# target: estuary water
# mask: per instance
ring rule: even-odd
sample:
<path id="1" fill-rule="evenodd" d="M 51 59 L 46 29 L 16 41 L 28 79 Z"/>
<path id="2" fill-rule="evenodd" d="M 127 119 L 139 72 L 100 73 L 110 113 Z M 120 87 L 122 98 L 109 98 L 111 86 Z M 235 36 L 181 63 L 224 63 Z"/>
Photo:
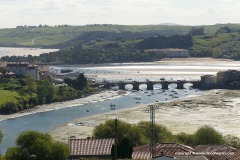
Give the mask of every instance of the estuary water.
<path id="1" fill-rule="evenodd" d="M 7 56 L 26 56 L 30 55 L 35 56 L 39 56 L 39 55 L 44 53 L 55 52 L 59 50 L 60 49 L 48 49 L 32 48 L 22 48 L 6 47 L 0 47 L 0 57 Z"/>
<path id="2" fill-rule="evenodd" d="M 168 90 L 163 91 L 160 85 L 154 85 L 154 91 L 146 91 L 146 85 L 140 85 L 140 91 L 131 92 L 130 94 L 113 99 L 109 99 L 101 102 L 92 102 L 80 105 L 74 107 L 61 109 L 57 110 L 29 115 L 13 119 L 1 121 L 0 123 L 0 127 L 3 132 L 4 136 L 3 142 L 0 145 L 1 152 L 4 154 L 7 148 L 13 146 L 18 135 L 22 132 L 28 130 L 36 130 L 44 132 L 47 132 L 51 130 L 55 127 L 61 124 L 77 118 L 108 112 L 113 112 L 109 107 L 111 103 L 116 105 L 116 110 L 132 107 L 141 104 L 149 104 L 158 101 L 158 102 L 169 101 L 173 99 L 184 97 L 191 95 L 201 95 L 203 92 L 197 89 L 190 89 L 191 84 L 185 84 L 185 89 L 177 90 L 175 84 L 170 84 Z M 200 76 L 206 74 L 214 74 L 219 71 L 223 70 L 234 69 L 240 70 L 240 65 L 238 62 L 230 61 L 224 61 L 199 59 L 197 60 L 173 60 L 175 61 L 169 60 L 160 62 L 148 63 L 120 64 L 114 64 L 103 66 L 80 66 L 82 67 L 74 66 L 49 66 L 52 72 L 60 73 L 60 69 L 71 69 L 75 72 L 83 72 L 88 76 L 94 78 L 98 81 L 106 80 L 111 81 L 117 81 L 122 80 L 131 81 L 136 80 L 143 81 L 147 79 L 152 80 L 158 80 L 163 78 L 167 80 L 177 80 L 181 79 L 192 80 L 196 80 L 200 79 Z M 127 84 L 126 89 L 131 90 L 132 86 Z M 136 100 L 136 97 L 140 97 L 142 100 Z"/>

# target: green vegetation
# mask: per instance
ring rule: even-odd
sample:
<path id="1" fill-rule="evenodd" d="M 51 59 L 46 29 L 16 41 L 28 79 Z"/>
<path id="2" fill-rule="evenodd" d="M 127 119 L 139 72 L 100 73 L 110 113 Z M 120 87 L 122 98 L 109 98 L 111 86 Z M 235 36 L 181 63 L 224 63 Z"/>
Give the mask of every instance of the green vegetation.
<path id="1" fill-rule="evenodd" d="M 16 142 L 16 147 L 12 147 L 8 149 L 5 156 L 6 160 L 30 160 L 34 159 L 39 160 L 64 160 L 68 157 L 69 153 L 69 149 L 67 145 L 63 143 L 53 141 L 53 139 L 48 134 L 42 133 L 35 131 L 26 131 L 22 133 L 21 133 L 17 139 Z"/>
<path id="2" fill-rule="evenodd" d="M 9 90 L 5 90 L 1 89 L 0 92 L 0 105 L 2 105 L 9 101 L 17 102 L 17 98 L 19 98 L 19 94 L 15 91 Z"/>
<path id="3" fill-rule="evenodd" d="M 156 142 L 161 143 L 173 142 L 193 146 L 197 145 L 210 144 L 226 144 L 235 147 L 240 148 L 240 139 L 236 137 L 228 135 L 224 137 L 223 135 L 210 126 L 203 126 L 198 129 L 195 133 L 191 134 L 187 134 L 183 132 L 175 135 L 168 129 L 165 126 L 157 124 L 155 126 L 156 136 L 155 134 Z M 129 158 L 129 152 L 125 153 L 124 149 L 128 148 L 128 152 L 132 147 L 147 144 L 149 144 L 150 140 L 150 122 L 141 122 L 136 125 L 132 125 L 128 123 L 118 120 L 117 130 L 118 146 L 118 154 L 119 158 Z M 114 138 L 114 128 L 115 124 L 114 120 L 109 120 L 102 124 L 96 126 L 93 132 L 93 138 Z"/>
<path id="4" fill-rule="evenodd" d="M 94 90 L 89 85 L 87 80 L 83 74 L 80 74 L 76 80 L 76 83 L 73 85 L 77 85 L 81 87 L 75 88 L 70 82 L 68 86 L 59 86 L 53 85 L 49 78 L 42 78 L 40 81 L 36 81 L 30 77 L 14 78 L 4 78 L 0 79 L 0 114 L 10 114 L 35 107 L 36 105 L 40 105 L 49 103 L 69 100 L 81 97 L 82 95 L 87 94 L 94 92 Z M 75 80 L 71 81 L 75 82 Z"/>
<path id="5" fill-rule="evenodd" d="M 0 46 L 27 46 L 31 47 L 34 46 L 38 46 L 42 47 L 60 44 L 81 35 L 86 32 L 102 31 L 119 33 L 122 32 L 148 32 L 154 31 L 159 34 L 178 34 L 187 33 L 190 27 L 186 26 L 174 26 L 154 25 L 138 26 L 132 25 L 134 26 L 116 25 L 90 25 L 86 26 L 67 26 L 45 27 L 29 28 L 29 27 L 9 29 L 0 29 Z M 32 41 L 35 37 L 35 43 L 33 46 Z"/>
<path id="6" fill-rule="evenodd" d="M 112 25 L 100 25 L 78 26 L 63 26 L 49 27 L 49 26 L 33 28 L 26 27 L 14 29 L 4 29 L 0 30 L 0 35 L 3 39 L 0 39 L 0 46 L 19 46 L 24 45 L 28 46 L 49 47 L 54 47 L 62 49 L 58 52 L 34 56 L 28 55 L 27 57 L 7 56 L 0 58 L 4 61 L 26 61 L 32 63 L 41 63 L 72 64 L 117 62 L 138 61 L 150 61 L 159 60 L 159 58 L 152 54 L 150 55 L 143 50 L 148 49 L 177 48 L 185 49 L 189 49 L 190 56 L 195 57 L 204 57 L 225 58 L 240 59 L 240 33 L 240 25 L 236 24 L 217 24 L 219 25 L 205 26 L 196 26 L 194 27 L 173 25 L 175 26 L 157 25 L 136 26 Z M 35 45 L 31 44 L 33 39 L 35 39 Z"/>
<path id="7" fill-rule="evenodd" d="M 166 35 L 187 34 L 191 30 L 192 26 L 172 25 L 116 25 L 107 24 L 103 25 L 98 25 L 76 26 L 70 26 L 66 25 L 62 26 L 56 26 L 52 27 L 39 25 L 39 26 L 35 28 L 27 27 L 7 29 L 0 29 L 0 46 L 8 46 L 12 47 L 17 46 L 26 46 L 30 47 L 35 46 L 42 47 L 57 46 L 72 39 L 82 35 L 87 32 L 93 32 L 97 31 L 110 32 L 120 33 L 125 32 L 139 33 L 143 33 L 141 37 L 147 37 L 157 35 Z M 237 24 L 216 24 L 218 25 L 204 26 L 196 26 L 196 28 L 203 27 L 206 34 L 213 34 L 219 30 L 219 28 L 226 26 L 233 30 L 237 30 L 240 26 Z M 35 44 L 31 44 L 33 39 L 35 39 Z"/>
<path id="8" fill-rule="evenodd" d="M 153 55 L 148 53 L 149 52 L 144 51 L 145 49 L 160 48 L 185 48 L 187 49 L 192 46 L 192 37 L 189 35 L 175 35 L 173 36 L 161 36 L 151 37 L 141 40 L 120 41 L 108 42 L 99 42 L 92 44 L 84 45 L 84 47 L 81 45 L 76 45 L 60 50 L 62 51 L 46 54 L 42 54 L 35 58 L 35 62 L 40 63 L 56 63 L 71 64 L 94 63 L 115 62 L 138 61 L 152 61 L 156 59 L 159 59 L 157 55 Z M 10 57 L 6 56 L 1 58 L 4 61 L 29 61 L 29 57 L 18 57 L 14 56 Z"/>

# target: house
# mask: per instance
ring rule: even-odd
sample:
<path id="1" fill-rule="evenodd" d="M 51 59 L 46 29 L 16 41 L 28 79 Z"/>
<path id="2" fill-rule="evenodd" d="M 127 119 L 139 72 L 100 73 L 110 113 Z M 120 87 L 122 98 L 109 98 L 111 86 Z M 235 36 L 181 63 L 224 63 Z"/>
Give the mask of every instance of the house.
<path id="1" fill-rule="evenodd" d="M 240 71 L 234 70 L 229 70 L 225 71 L 221 71 L 219 72 L 215 75 L 207 75 L 201 76 L 200 87 L 201 88 L 207 89 L 218 88 L 230 88 L 230 84 L 234 82 L 240 82 Z"/>
<path id="2" fill-rule="evenodd" d="M 50 75 L 49 68 L 48 66 L 40 66 L 39 69 L 39 75 L 42 76 L 49 76 Z"/>
<path id="3" fill-rule="evenodd" d="M 13 62 L 11 63 L 7 63 L 7 70 L 8 72 L 12 72 L 17 76 L 24 76 L 29 75 L 33 77 L 34 79 L 39 80 L 39 70 L 37 65 L 26 63 L 28 62 Z"/>
<path id="4" fill-rule="evenodd" d="M 193 153 L 195 153 L 195 151 L 192 147 L 180 144 L 174 143 L 158 143 L 156 144 L 156 148 L 155 155 L 156 159 L 160 159 L 160 157 L 168 157 L 168 159 L 173 157 L 176 158 L 176 156 L 197 156 Z M 144 146 L 134 147 L 133 150 L 132 159 L 141 159 L 146 160 L 150 159 L 150 146 L 149 144 Z"/>
<path id="5" fill-rule="evenodd" d="M 79 139 L 71 138 L 68 140 L 68 144 L 70 149 L 70 155 L 68 159 L 71 160 L 78 160 L 81 158 L 93 158 L 106 159 L 104 158 L 110 159 L 111 157 L 112 149 L 115 143 L 115 139 L 114 138 L 100 139 L 89 139 L 91 138 L 83 139 Z"/>
<path id="6" fill-rule="evenodd" d="M 223 145 L 199 145 L 192 148 L 194 148 L 196 152 L 196 153 L 200 153 L 204 154 L 205 157 L 209 160 L 240 160 L 240 150 L 237 149 L 229 146 Z"/>
<path id="7" fill-rule="evenodd" d="M 11 72 L 7 72 L 2 76 L 5 78 L 10 78 L 15 77 L 15 73 Z"/>
<path id="8" fill-rule="evenodd" d="M 207 160 L 205 156 L 203 155 L 197 155 L 195 151 L 196 150 L 191 147 L 186 145 L 174 143 L 157 143 L 156 145 L 155 158 L 153 159 L 160 160 Z M 142 146 L 136 147 L 133 148 L 133 150 L 132 159 L 136 159 L 149 160 L 150 158 L 150 144 Z"/>
<path id="9" fill-rule="evenodd" d="M 175 48 L 168 48 L 166 49 L 151 49 L 145 50 L 147 53 L 155 57 L 160 58 L 184 58 L 189 57 L 189 55 L 188 50 Z"/>
<path id="10" fill-rule="evenodd" d="M 201 76 L 201 87 L 204 88 L 216 88 L 217 86 L 217 77 L 213 75 L 205 75 Z"/>

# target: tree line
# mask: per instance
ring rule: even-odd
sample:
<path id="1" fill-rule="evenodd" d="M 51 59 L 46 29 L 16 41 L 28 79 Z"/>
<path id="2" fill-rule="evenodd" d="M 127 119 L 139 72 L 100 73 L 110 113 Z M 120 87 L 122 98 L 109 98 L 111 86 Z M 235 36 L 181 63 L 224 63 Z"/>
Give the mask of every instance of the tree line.
<path id="1" fill-rule="evenodd" d="M 24 110 L 33 108 L 38 105 L 46 104 L 63 101 L 75 99 L 80 97 L 85 94 L 89 94 L 89 93 L 94 91 L 94 89 L 90 88 L 89 84 L 84 74 L 80 74 L 76 79 L 65 79 L 64 81 L 67 85 L 56 86 L 52 83 L 50 78 L 45 77 L 38 81 L 35 81 L 32 77 L 18 78 L 5 78 L 0 80 L 0 84 L 6 86 L 2 89 L 8 90 L 15 91 L 20 95 L 14 100 L 8 101 L 0 106 L 0 114 L 10 114 L 18 112 Z"/>
<path id="2" fill-rule="evenodd" d="M 62 143 L 54 141 L 50 135 L 36 131 L 30 131 L 25 131 L 20 134 L 16 140 L 16 146 L 8 148 L 6 154 L 4 158 L 7 160 L 38 159 L 45 160 L 64 160 L 68 157 L 70 152 L 67 144 Z M 155 137 L 157 143 L 178 143 L 187 145 L 191 146 L 200 145 L 219 145 L 224 144 L 236 148 L 240 148 L 240 138 L 234 136 L 228 135 L 224 136 L 219 132 L 212 127 L 207 125 L 203 126 L 196 130 L 193 134 L 189 134 L 182 132 L 178 134 L 173 134 L 168 128 L 163 125 L 156 124 L 155 127 Z M 118 137 L 117 152 L 118 158 L 122 159 L 126 158 L 130 159 L 132 154 L 133 147 L 143 145 L 149 144 L 150 138 L 150 122 L 140 122 L 135 125 L 130 124 L 120 120 L 118 120 L 117 129 L 117 139 Z M 115 138 L 115 120 L 109 120 L 99 125 L 94 128 L 93 134 L 93 138 Z M 0 141 L 2 137 L 0 133 Z M 112 148 L 112 155 L 114 151 Z"/>
<path id="3" fill-rule="evenodd" d="M 216 145 L 219 144 L 223 144 L 237 148 L 240 148 L 240 138 L 234 136 L 228 135 L 224 136 L 219 132 L 210 126 L 203 126 L 196 130 L 194 134 L 189 134 L 182 132 L 178 134 L 173 134 L 165 125 L 155 124 L 155 138 L 157 143 L 171 143 L 171 142 L 183 144 L 191 146 L 202 145 L 212 144 Z M 130 124 L 120 120 L 118 120 L 117 129 L 118 147 L 117 145 L 118 151 L 118 158 L 131 158 L 132 152 L 133 147 L 142 145 L 149 144 L 150 138 L 150 122 L 140 122 L 135 125 Z M 96 126 L 93 132 L 93 138 L 115 138 L 115 120 L 109 120 L 103 123 L 98 126 Z"/>

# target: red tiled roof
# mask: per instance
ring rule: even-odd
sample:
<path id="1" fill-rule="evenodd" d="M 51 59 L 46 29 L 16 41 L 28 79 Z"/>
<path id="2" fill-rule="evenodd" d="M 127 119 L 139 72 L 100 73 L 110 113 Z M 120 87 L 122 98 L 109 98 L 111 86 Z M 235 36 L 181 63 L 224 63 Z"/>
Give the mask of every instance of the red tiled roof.
<path id="1" fill-rule="evenodd" d="M 237 149 L 229 146 L 223 145 L 199 145 L 194 147 L 192 148 L 194 148 L 196 152 L 233 152 Z"/>
<path id="2" fill-rule="evenodd" d="M 221 145 L 199 145 L 194 147 L 197 153 L 203 153 L 208 160 L 240 160 L 240 150 L 238 150 L 235 148 L 229 146 Z"/>
<path id="3" fill-rule="evenodd" d="M 177 152 L 186 153 L 193 153 L 196 151 L 193 148 L 185 145 L 174 143 L 157 143 L 156 146 L 156 156 L 162 156 L 160 155 L 169 156 L 174 156 L 178 155 L 176 154 Z M 135 159 L 150 159 L 149 145 L 143 145 L 145 146 L 135 147 L 134 146 L 133 151 L 132 158 Z"/>
<path id="4" fill-rule="evenodd" d="M 111 150 L 112 146 L 115 142 L 116 141 L 112 138 L 110 139 L 69 139 L 68 143 L 70 148 L 70 155 L 73 156 L 81 155 L 82 156 L 100 155 L 111 155 Z"/>
<path id="5" fill-rule="evenodd" d="M 223 154 L 221 155 L 210 155 L 204 156 L 209 160 L 240 160 L 240 150 L 238 150 L 234 152 L 223 152 Z"/>

